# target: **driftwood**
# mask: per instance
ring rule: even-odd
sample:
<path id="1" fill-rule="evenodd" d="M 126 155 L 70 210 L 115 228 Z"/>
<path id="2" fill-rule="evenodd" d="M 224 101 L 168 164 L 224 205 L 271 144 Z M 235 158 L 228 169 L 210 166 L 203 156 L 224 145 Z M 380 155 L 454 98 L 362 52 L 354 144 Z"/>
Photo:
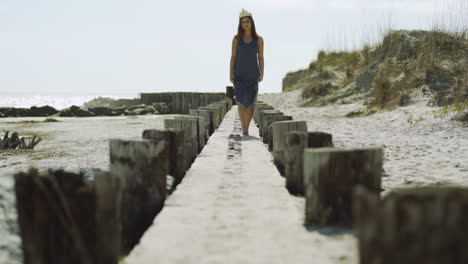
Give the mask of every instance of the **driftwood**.
<path id="1" fill-rule="evenodd" d="M 0 137 L 0 150 L 5 149 L 32 149 L 42 140 L 40 137 L 34 136 L 33 137 L 31 141 L 27 142 L 24 136 L 20 138 L 18 132 L 14 132 L 9 138 L 9 131 L 6 131 L 4 136 L 2 140 Z"/>
<path id="2" fill-rule="evenodd" d="M 468 189 L 460 187 L 442 187 L 434 186 L 410 188 L 393 191 L 381 200 L 379 196 L 363 187 L 359 186 L 353 191 L 353 223 L 358 240 L 360 260 L 360 264 L 391 264 L 398 263 L 404 264 L 423 263 L 427 264 L 450 263 L 468 263 L 468 224 Z"/>

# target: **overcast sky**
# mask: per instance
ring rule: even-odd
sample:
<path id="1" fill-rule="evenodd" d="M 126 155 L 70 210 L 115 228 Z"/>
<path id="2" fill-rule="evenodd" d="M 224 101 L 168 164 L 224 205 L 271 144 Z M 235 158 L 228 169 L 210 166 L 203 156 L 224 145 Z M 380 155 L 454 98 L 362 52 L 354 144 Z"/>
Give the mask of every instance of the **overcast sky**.
<path id="1" fill-rule="evenodd" d="M 265 77 L 259 87 L 261 92 L 281 92 L 281 80 L 287 72 L 307 67 L 320 49 L 328 50 L 358 47 L 363 42 L 374 41 L 378 36 L 379 28 L 391 27 L 401 29 L 430 28 L 434 20 L 434 12 L 440 13 L 449 1 L 433 0 L 335 0 L 328 1 L 306 0 L 226 0 L 169 1 L 141 0 L 123 1 L 109 0 L 0 0 L 0 94 L 14 95 L 29 94 L 52 95 L 95 95 L 106 94 L 135 96 L 140 92 L 189 91 L 224 91 L 229 82 L 229 63 L 232 38 L 237 29 L 239 11 L 244 8 L 252 13 L 259 33 L 265 40 Z"/>

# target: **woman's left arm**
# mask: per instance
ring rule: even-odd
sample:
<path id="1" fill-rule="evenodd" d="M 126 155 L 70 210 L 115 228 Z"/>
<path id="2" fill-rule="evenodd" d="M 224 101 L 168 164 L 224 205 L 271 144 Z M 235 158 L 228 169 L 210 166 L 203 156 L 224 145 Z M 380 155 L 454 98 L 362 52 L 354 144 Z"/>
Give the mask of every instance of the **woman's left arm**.
<path id="1" fill-rule="evenodd" d="M 264 42 L 262 37 L 259 37 L 258 44 L 258 58 L 260 69 L 260 75 L 258 79 L 258 82 L 260 82 L 263 80 L 264 72 L 264 58 L 263 54 L 264 46 Z"/>

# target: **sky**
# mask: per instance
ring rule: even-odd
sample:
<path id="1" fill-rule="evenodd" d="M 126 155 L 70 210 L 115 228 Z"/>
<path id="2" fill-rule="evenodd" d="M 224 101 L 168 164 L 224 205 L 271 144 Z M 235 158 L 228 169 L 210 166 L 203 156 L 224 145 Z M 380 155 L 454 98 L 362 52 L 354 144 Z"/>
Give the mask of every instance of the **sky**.
<path id="1" fill-rule="evenodd" d="M 451 0 L 331 0 L 327 1 L 307 0 L 210 0 L 184 1 L 134 0 L 130 1 L 108 0 L 0 0 L 0 95 L 78 95 L 83 96 L 109 94 L 120 96 L 135 96 L 142 92 L 161 92 L 176 91 L 199 92 L 223 92 L 229 83 L 229 66 L 232 39 L 237 30 L 239 11 L 244 8 L 251 12 L 255 21 L 257 32 L 264 40 L 265 73 L 263 82 L 259 84 L 259 93 L 281 92 L 282 80 L 286 73 L 308 67 L 309 63 L 315 59 L 319 50 L 337 50 L 358 48 L 364 43 L 369 43 L 378 39 L 382 30 L 389 27 L 397 29 L 429 29 L 434 23 L 435 14 L 439 14 Z"/>

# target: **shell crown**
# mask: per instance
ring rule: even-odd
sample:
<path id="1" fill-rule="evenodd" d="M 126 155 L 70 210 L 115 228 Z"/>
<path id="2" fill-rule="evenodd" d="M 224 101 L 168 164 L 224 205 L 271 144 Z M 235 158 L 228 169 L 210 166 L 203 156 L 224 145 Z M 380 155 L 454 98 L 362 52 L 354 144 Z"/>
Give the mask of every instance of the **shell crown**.
<path id="1" fill-rule="evenodd" d="M 242 9 L 241 13 L 240 11 L 239 19 L 244 18 L 242 17 L 252 16 L 252 14 L 248 12 L 244 9 Z"/>

